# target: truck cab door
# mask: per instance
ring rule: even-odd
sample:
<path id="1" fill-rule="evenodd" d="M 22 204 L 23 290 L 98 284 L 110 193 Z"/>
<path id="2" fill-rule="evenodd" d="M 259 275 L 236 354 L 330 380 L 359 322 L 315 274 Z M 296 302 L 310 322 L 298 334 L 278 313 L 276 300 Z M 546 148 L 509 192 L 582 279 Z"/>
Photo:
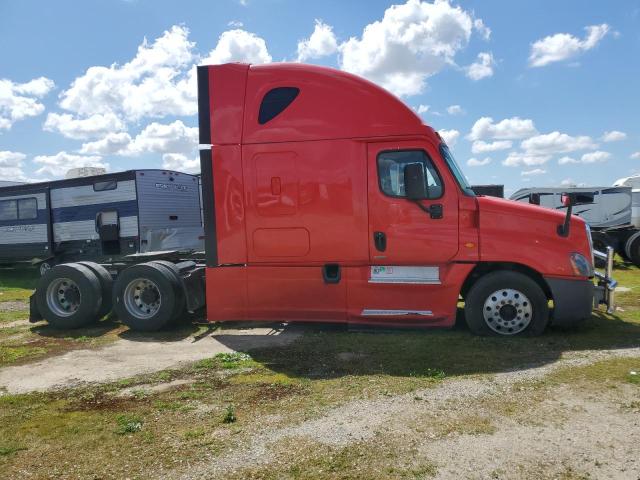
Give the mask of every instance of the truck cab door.
<path id="1" fill-rule="evenodd" d="M 445 264 L 458 253 L 458 189 L 451 179 L 437 149 L 429 141 L 416 142 L 373 143 L 368 146 L 369 181 L 368 186 L 368 205 L 370 225 L 369 240 L 370 261 L 374 265 L 424 265 L 435 266 Z M 428 199 L 417 202 L 407 200 L 404 185 L 404 169 L 407 165 L 417 163 L 423 165 L 428 189 Z"/>
<path id="2" fill-rule="evenodd" d="M 369 266 L 356 269 L 350 279 L 349 298 L 349 314 L 351 321 L 378 322 L 384 324 L 447 324 L 454 314 L 459 290 L 459 280 L 450 275 L 452 260 L 458 252 L 459 189 L 446 166 L 436 145 L 425 139 L 413 141 L 398 141 L 368 144 L 368 166 Z M 428 199 L 417 201 L 407 200 L 404 182 L 404 168 L 416 164 L 423 166 Z"/>

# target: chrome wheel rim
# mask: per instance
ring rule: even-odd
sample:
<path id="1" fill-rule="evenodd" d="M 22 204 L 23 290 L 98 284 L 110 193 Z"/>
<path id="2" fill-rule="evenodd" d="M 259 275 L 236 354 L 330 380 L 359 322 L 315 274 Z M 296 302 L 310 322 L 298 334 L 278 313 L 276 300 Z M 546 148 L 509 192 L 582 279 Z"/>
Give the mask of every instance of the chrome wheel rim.
<path id="1" fill-rule="evenodd" d="M 59 278 L 52 281 L 47 288 L 46 297 L 47 306 L 54 314 L 60 317 L 68 317 L 76 313 L 81 303 L 81 296 L 79 288 L 75 282 L 67 278 Z"/>
<path id="2" fill-rule="evenodd" d="M 484 303 L 483 311 L 484 319 L 488 327 L 493 331 L 501 335 L 515 335 L 525 330 L 529 325 L 533 316 L 533 309 L 530 301 L 526 295 L 519 291 L 514 289 L 500 289 L 489 295 Z"/>
<path id="3" fill-rule="evenodd" d="M 124 305 L 127 311 L 136 318 L 143 320 L 147 320 L 153 317 L 159 311 L 162 301 L 162 297 L 158 285 L 149 279 L 143 278 L 133 279 L 126 287 L 123 296 Z"/>

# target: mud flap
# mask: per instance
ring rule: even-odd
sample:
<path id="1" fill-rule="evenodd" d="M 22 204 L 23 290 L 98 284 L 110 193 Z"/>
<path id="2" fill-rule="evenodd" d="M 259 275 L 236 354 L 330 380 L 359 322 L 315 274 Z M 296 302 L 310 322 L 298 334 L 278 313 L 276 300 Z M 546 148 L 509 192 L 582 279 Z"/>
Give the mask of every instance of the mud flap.
<path id="1" fill-rule="evenodd" d="M 29 323 L 35 323 L 40 321 L 44 319 L 43 318 L 38 309 L 35 298 L 35 292 L 29 297 Z"/>

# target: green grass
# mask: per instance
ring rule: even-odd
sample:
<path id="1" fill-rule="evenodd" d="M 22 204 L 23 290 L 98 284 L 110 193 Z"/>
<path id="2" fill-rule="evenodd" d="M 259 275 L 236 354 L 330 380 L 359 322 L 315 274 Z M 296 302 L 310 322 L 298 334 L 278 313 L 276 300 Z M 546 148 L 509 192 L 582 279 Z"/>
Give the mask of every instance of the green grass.
<path id="1" fill-rule="evenodd" d="M 4 323 L 9 323 L 21 320 L 27 320 L 29 315 L 27 310 L 23 310 L 12 311 L 0 311 L 0 325 Z"/>
<path id="2" fill-rule="evenodd" d="M 24 268 L 12 269 L 4 268 L 0 269 L 0 302 L 21 300 L 28 301 L 29 297 L 35 288 L 39 277 L 36 268 Z"/>
<path id="3" fill-rule="evenodd" d="M 312 329 L 296 342 L 283 347 L 252 350 L 249 355 L 242 353 L 221 354 L 186 367 L 122 380 L 109 384 L 59 392 L 0 396 L 0 470 L 10 478 L 18 478 L 26 468 L 35 477 L 115 477 L 146 478 L 156 472 L 207 457 L 223 455 L 265 428 L 287 427 L 306 419 L 317 418 L 327 409 L 351 400 L 414 392 L 457 377 L 472 375 L 486 375 L 552 363 L 568 352 L 640 346 L 640 271 L 632 266 L 615 272 L 619 284 L 632 289 L 617 296 L 622 310 L 611 316 L 601 312 L 573 331 L 553 329 L 538 338 L 505 338 L 475 337 L 462 327 L 451 330 L 374 330 L 370 333 L 351 333 L 340 327 L 323 326 Z M 294 478 L 298 479 L 369 478 L 430 478 L 438 472 L 434 462 L 416 457 L 411 446 L 393 435 L 338 448 L 309 442 L 279 442 L 272 453 L 285 460 L 276 465 L 243 470 L 228 478 Z M 0 328 L 0 364 L 15 363 L 70 349 L 97 345 L 123 333 L 115 323 L 103 324 L 71 332 L 58 332 L 45 326 Z M 596 390 L 623 385 L 628 389 L 640 384 L 640 359 L 623 358 L 555 371 L 542 381 L 525 386 L 536 390 L 522 395 L 532 401 L 543 401 L 547 389 L 560 385 Z M 454 435 L 491 435 L 496 427 L 494 420 L 475 410 L 457 416 L 442 410 L 416 420 L 416 426 L 438 437 Z M 523 412 L 518 398 L 502 399 L 496 411 L 519 422 L 536 422 L 529 410 Z M 183 378 L 194 381 L 165 392 L 151 392 L 144 387 Z M 165 331 L 154 338 L 169 340 L 193 333 L 194 329 Z M 145 394 L 118 397 L 119 390 L 132 387 Z M 45 353 L 10 349 L 43 348 Z M 229 348 L 233 348 L 234 336 L 226 336 Z M 92 452 L 88 455 L 77 455 L 78 451 Z"/>

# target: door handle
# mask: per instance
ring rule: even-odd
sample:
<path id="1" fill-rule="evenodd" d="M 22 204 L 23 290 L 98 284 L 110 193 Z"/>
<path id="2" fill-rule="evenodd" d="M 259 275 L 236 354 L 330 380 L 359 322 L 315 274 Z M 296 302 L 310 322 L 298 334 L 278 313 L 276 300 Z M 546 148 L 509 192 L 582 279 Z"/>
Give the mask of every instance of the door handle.
<path id="1" fill-rule="evenodd" d="M 441 204 L 433 204 L 429 206 L 428 210 L 431 218 L 434 219 L 442 219 L 443 217 L 443 205 Z"/>
<path id="2" fill-rule="evenodd" d="M 386 238 L 386 236 L 384 232 L 374 232 L 374 242 L 375 246 L 378 251 L 383 252 L 386 250 L 387 243 Z"/>

